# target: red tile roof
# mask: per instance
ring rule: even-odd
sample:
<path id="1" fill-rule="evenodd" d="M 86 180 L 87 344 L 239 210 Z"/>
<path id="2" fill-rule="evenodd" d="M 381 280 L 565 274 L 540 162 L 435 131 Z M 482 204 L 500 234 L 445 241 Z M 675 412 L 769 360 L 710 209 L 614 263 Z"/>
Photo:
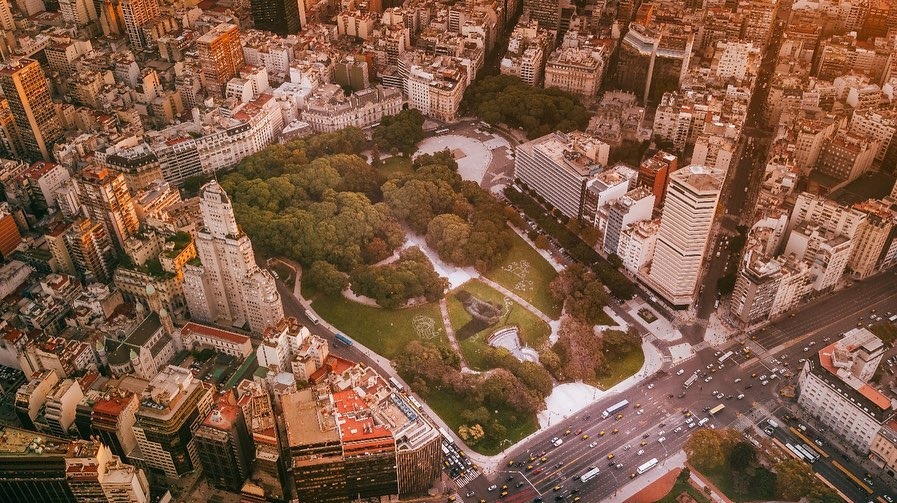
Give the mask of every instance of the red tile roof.
<path id="1" fill-rule="evenodd" d="M 250 339 L 246 336 L 224 330 L 192 322 L 188 322 L 181 330 L 183 336 L 187 336 L 191 333 L 195 333 L 209 337 L 211 337 L 239 344 L 243 344 Z"/>

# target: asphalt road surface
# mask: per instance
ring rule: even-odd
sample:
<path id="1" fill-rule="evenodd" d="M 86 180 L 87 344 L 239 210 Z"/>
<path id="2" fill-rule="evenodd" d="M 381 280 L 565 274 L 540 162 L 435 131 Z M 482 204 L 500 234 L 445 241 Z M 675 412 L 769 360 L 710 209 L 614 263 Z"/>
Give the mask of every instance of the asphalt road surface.
<path id="1" fill-rule="evenodd" d="M 727 348 L 706 348 L 684 363 L 654 377 L 638 387 L 610 397 L 589 406 L 571 418 L 554 425 L 525 444 L 509 450 L 497 473 L 478 477 L 458 491 L 464 501 L 531 501 L 538 496 L 548 503 L 560 495 L 567 502 L 578 496 L 584 501 L 601 501 L 626 484 L 637 466 L 654 457 L 661 461 L 682 447 L 691 430 L 684 426 L 686 410 L 696 418 L 711 417 L 706 427 L 732 427 L 743 430 L 753 424 L 764 424 L 768 417 L 784 415 L 786 403 L 776 395 L 782 385 L 796 384 L 800 359 L 856 325 L 859 316 L 865 316 L 864 325 L 869 323 L 870 310 L 875 307 L 878 313 L 897 312 L 897 293 L 894 289 L 895 271 L 890 271 L 811 303 L 795 313 L 770 325 L 753 340 L 735 341 Z M 858 487 L 829 462 L 822 461 L 812 467 L 852 498 L 862 496 Z M 622 411 L 623 419 L 600 419 L 603 409 L 625 398 L 631 403 Z M 832 456 L 855 475 L 862 476 L 863 469 L 832 450 Z M 600 467 L 601 475 L 583 484 L 578 478 L 591 467 Z M 683 389 L 683 382 L 696 371 L 700 371 L 700 377 L 689 389 Z M 725 409 L 712 418 L 704 409 L 724 404 Z M 727 349 L 734 353 L 719 368 L 719 355 Z M 759 377 L 771 375 L 773 369 L 778 369 L 776 378 L 763 385 Z M 875 481 L 876 494 L 884 494 L 887 489 L 883 481 Z M 613 460 L 622 464 L 622 468 L 608 466 L 607 454 L 614 454 Z M 565 440 L 561 446 L 555 448 L 550 441 L 554 436 Z M 508 496 L 499 499 L 502 484 L 508 486 Z M 529 459 L 544 452 L 547 461 Z M 666 440 L 662 443 L 657 442 L 661 429 Z M 712 395 L 714 391 L 722 393 L 722 399 Z M 475 495 L 464 497 L 469 489 Z M 745 349 L 749 349 L 750 358 L 745 357 Z M 499 488 L 488 492 L 493 484 Z M 789 379 L 781 371 L 792 374 Z M 676 427 L 684 428 L 675 434 Z"/>

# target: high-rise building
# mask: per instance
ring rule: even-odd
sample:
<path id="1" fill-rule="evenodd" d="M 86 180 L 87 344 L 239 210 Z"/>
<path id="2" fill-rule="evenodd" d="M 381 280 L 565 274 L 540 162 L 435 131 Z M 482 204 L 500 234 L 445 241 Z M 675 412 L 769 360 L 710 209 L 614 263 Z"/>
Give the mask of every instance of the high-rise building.
<path id="1" fill-rule="evenodd" d="M 716 207 L 725 175 L 723 171 L 695 165 L 690 165 L 671 174 L 651 269 L 646 279 L 653 289 L 674 306 L 685 307 L 693 302 L 715 213 Z"/>
<path id="2" fill-rule="evenodd" d="M 0 500 L 11 502 L 65 502 L 106 501 L 116 503 L 144 503 L 150 500 L 149 487 L 144 473 L 139 469 L 123 463 L 101 442 L 80 440 L 72 441 L 55 437 L 39 436 L 32 432 L 9 427 L 2 427 L 0 439 Z"/>
<path id="3" fill-rule="evenodd" d="M 197 232 L 196 247 L 201 265 L 189 264 L 184 265 L 185 291 L 188 309 L 194 320 L 231 325 L 243 325 L 248 321 L 251 331 L 262 334 L 266 328 L 283 318 L 283 308 L 272 277 L 268 271 L 259 269 L 256 264 L 250 240 L 237 226 L 230 199 L 216 181 L 211 181 L 201 189 L 201 207 L 204 227 Z"/>
<path id="4" fill-rule="evenodd" d="M 244 65 L 244 59 L 238 26 L 222 22 L 196 40 L 196 48 L 201 68 L 204 88 L 210 93 L 216 96 L 221 96 L 229 80 L 238 75 L 240 70 Z"/>
<path id="5" fill-rule="evenodd" d="M 8 203 L 4 202 L 0 204 L 0 258 L 8 260 L 11 254 L 21 242 L 21 235 Z"/>
<path id="6" fill-rule="evenodd" d="M 663 205 L 665 197 L 670 174 L 678 169 L 678 161 L 675 155 L 662 151 L 657 151 L 653 156 L 645 160 L 640 164 L 637 184 L 640 186 L 646 186 L 651 190 L 655 197 L 654 203 L 655 208 L 659 208 Z"/>
<path id="7" fill-rule="evenodd" d="M 538 21 L 540 27 L 557 32 L 560 27 L 561 8 L 559 0 L 524 0 L 524 13 L 528 13 L 531 20 Z"/>
<path id="8" fill-rule="evenodd" d="M 139 228 L 139 223 L 132 198 L 122 173 L 105 168 L 93 166 L 82 170 L 78 182 L 81 203 L 92 220 L 103 223 L 110 236 L 114 236 L 116 241 L 120 247 L 124 248 L 125 242 L 136 234 Z"/>
<path id="9" fill-rule="evenodd" d="M 649 102 L 657 103 L 665 92 L 675 91 L 688 70 L 694 39 L 691 26 L 653 23 L 646 25 L 631 23 L 629 29 L 620 45 L 615 73 L 617 88 L 635 93 L 643 103 Z"/>
<path id="10" fill-rule="evenodd" d="M 250 474 L 254 451 L 249 432 L 241 408 L 227 403 L 223 399 L 212 410 L 195 433 L 196 448 L 203 467 L 203 474 L 211 484 L 221 489 L 235 492 L 239 491 Z"/>
<path id="11" fill-rule="evenodd" d="M 83 218 L 69 226 L 63 235 L 65 246 L 74 269 L 85 283 L 94 281 L 105 283 L 111 281 L 117 259 L 117 255 L 105 228 L 101 223 Z"/>
<path id="12" fill-rule="evenodd" d="M 654 203 L 654 195 L 647 187 L 636 187 L 609 205 L 607 212 L 607 223 L 604 228 L 604 237 L 603 248 L 607 254 L 616 254 L 618 249 L 622 230 L 634 222 L 647 220 L 651 219 Z"/>
<path id="13" fill-rule="evenodd" d="M 56 112 L 56 108 L 52 100 L 48 83 L 38 62 L 26 57 L 9 61 L 0 68 L 0 88 L 7 100 L 14 120 L 21 153 L 33 160 L 43 159 L 49 161 L 53 144 L 63 138 L 63 129 Z"/>
<path id="14" fill-rule="evenodd" d="M 859 452 L 868 453 L 874 437 L 882 425 L 896 415 L 891 399 L 874 388 L 869 383 L 880 363 L 885 351 L 883 342 L 866 328 L 853 328 L 834 342 L 808 357 L 801 370 L 798 382 L 800 390 L 798 404 L 827 428 L 840 437 Z"/>
<path id="15" fill-rule="evenodd" d="M 158 0 L 121 0 L 120 5 L 121 11 L 130 45 L 135 49 L 146 49 L 150 45 L 142 26 L 155 19 L 160 15 L 160 8 Z"/>
<path id="16" fill-rule="evenodd" d="M 304 19 L 305 13 L 304 0 L 297 1 L 293 0 L 251 0 L 251 16 L 256 29 L 270 31 L 282 36 L 296 34 L 305 24 Z"/>
<path id="17" fill-rule="evenodd" d="M 134 430 L 140 450 L 148 467 L 169 477 L 178 477 L 195 470 L 199 467 L 199 459 L 195 443 L 194 434 L 201 424 L 201 418 L 206 417 L 211 410 L 212 402 L 212 388 L 208 385 L 196 380 L 189 369 L 170 366 L 155 376 L 143 393 L 137 413 Z"/>
<path id="18" fill-rule="evenodd" d="M 585 194 L 587 182 L 606 167 L 609 153 L 609 145 L 587 134 L 575 131 L 567 134 L 558 132 L 549 134 L 518 146 L 517 151 L 514 176 L 521 181 L 568 217 L 580 219 L 585 212 Z"/>

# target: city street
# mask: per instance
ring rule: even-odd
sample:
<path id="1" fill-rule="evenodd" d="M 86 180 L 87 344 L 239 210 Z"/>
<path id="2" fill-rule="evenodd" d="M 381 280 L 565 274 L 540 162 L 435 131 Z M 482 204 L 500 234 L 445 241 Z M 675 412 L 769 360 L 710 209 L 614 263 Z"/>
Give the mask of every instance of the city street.
<path id="1" fill-rule="evenodd" d="M 585 501 L 596 501 L 608 497 L 625 485 L 637 466 L 654 457 L 661 461 L 679 450 L 691 431 L 685 425 L 685 409 L 697 418 L 711 417 L 706 427 L 727 427 L 753 431 L 752 425 L 765 426 L 765 419 L 775 416 L 780 419 L 789 411 L 800 412 L 793 402 L 789 409 L 777 393 L 781 385 L 796 384 L 799 371 L 799 360 L 857 324 L 857 318 L 863 313 L 867 324 L 870 309 L 874 307 L 880 312 L 897 312 L 897 291 L 893 290 L 895 272 L 891 271 L 869 279 L 810 304 L 759 332 L 756 340 L 733 341 L 728 348 L 705 348 L 685 363 L 661 373 L 637 387 L 590 405 L 575 416 L 542 432 L 526 443 L 510 449 L 494 475 L 478 477 L 459 490 L 461 497 L 471 489 L 475 494 L 464 501 L 497 500 L 502 485 L 508 485 L 509 495 L 501 501 L 530 501 L 537 496 L 547 500 L 564 494 L 567 502 L 579 495 Z M 813 468 L 856 502 L 867 496 L 839 469 L 826 462 L 817 462 Z M 631 403 L 622 411 L 623 419 L 600 419 L 604 408 L 625 398 Z M 844 468 L 859 476 L 865 473 L 863 468 L 838 454 L 837 459 Z M 591 467 L 598 467 L 602 472 L 594 479 L 583 484 L 578 478 Z M 683 382 L 696 371 L 700 371 L 699 377 L 691 387 L 683 390 Z M 884 495 L 891 490 L 884 481 L 876 480 L 874 487 Z M 726 407 L 714 417 L 704 410 L 720 404 Z M 764 386 L 760 377 L 771 374 L 777 368 L 777 377 Z M 624 465 L 619 469 L 609 466 L 608 454 L 614 454 L 613 462 Z M 719 358 L 728 349 L 734 353 L 720 365 Z M 560 437 L 565 443 L 555 448 L 549 440 Z M 547 460 L 543 463 L 540 456 L 530 463 L 530 457 L 543 451 Z M 659 431 L 664 431 L 665 442 L 658 443 Z M 745 359 L 745 347 L 755 356 Z M 636 403 L 641 403 L 642 414 L 637 414 Z M 721 399 L 713 395 L 714 390 L 723 394 Z M 497 485 L 499 489 L 488 491 L 490 485 Z M 572 434 L 563 436 L 568 427 Z"/>

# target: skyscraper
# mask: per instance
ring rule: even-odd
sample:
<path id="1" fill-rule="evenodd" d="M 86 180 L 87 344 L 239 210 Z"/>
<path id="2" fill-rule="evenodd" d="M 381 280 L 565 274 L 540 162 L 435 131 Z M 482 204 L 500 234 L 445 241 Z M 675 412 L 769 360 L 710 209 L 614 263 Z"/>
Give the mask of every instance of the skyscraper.
<path id="1" fill-rule="evenodd" d="M 136 418 L 134 429 L 138 444 L 148 466 L 170 477 L 179 477 L 197 469 L 199 461 L 194 439 L 194 432 L 199 428 L 202 418 L 208 416 L 212 403 L 212 388 L 194 378 L 190 370 L 179 367 L 170 366 L 154 377 L 142 395 Z"/>
<path id="2" fill-rule="evenodd" d="M 52 101 L 48 84 L 37 61 L 26 58 L 10 60 L 0 70 L 0 88 L 7 99 L 14 120 L 17 139 L 23 153 L 33 160 L 41 159 L 50 161 L 50 153 L 53 144 L 61 139 L 63 135 L 62 127 L 57 116 L 55 106 Z"/>
<path id="3" fill-rule="evenodd" d="M 119 245 L 123 247 L 126 240 L 134 236 L 138 231 L 139 223 L 134 205 L 123 174 L 106 168 L 98 167 L 90 167 L 83 170 L 78 181 L 80 192 L 80 201 L 91 219 L 104 224 L 110 236 L 114 236 Z"/>
<path id="4" fill-rule="evenodd" d="M 152 20 L 156 19 L 160 14 L 160 9 L 158 0 L 121 0 L 120 4 L 126 30 L 130 45 L 135 49 L 142 49 L 147 48 L 147 41 L 142 29 L 143 25 Z"/>
<path id="5" fill-rule="evenodd" d="M 195 434 L 197 449 L 204 470 L 204 474 L 211 484 L 221 489 L 238 492 L 250 474 L 252 460 L 254 453 L 250 436 L 241 408 L 227 403 L 222 400 L 205 419 Z"/>
<path id="6" fill-rule="evenodd" d="M 251 0 L 251 16 L 256 29 L 271 31 L 279 35 L 284 36 L 297 33 L 304 24 L 304 11 L 304 2 L 293 0 Z"/>
<path id="7" fill-rule="evenodd" d="M 239 30 L 235 24 L 221 23 L 195 41 L 202 71 L 203 83 L 206 90 L 215 95 L 221 95 L 229 80 L 237 75 L 244 64 L 244 58 L 240 39 Z"/>
<path id="8" fill-rule="evenodd" d="M 82 218 L 70 226 L 65 232 L 63 236 L 64 243 L 72 264 L 83 281 L 90 282 L 95 281 L 105 283 L 111 281 L 116 261 L 116 253 L 105 227 L 101 223 Z"/>
<path id="9" fill-rule="evenodd" d="M 197 232 L 196 249 L 201 265 L 189 264 L 184 265 L 185 284 L 184 288 L 189 312 L 194 320 L 231 325 L 242 325 L 248 322 L 252 331 L 261 334 L 267 328 L 283 318 L 283 308 L 272 277 L 268 271 L 260 269 L 256 264 L 250 240 L 237 226 L 230 198 L 215 180 L 205 184 L 201 192 L 201 208 L 204 227 Z"/>
<path id="10" fill-rule="evenodd" d="M 671 173 L 653 260 L 648 278 L 649 285 L 674 306 L 689 306 L 693 301 L 695 292 L 721 189 L 725 175 L 724 171 L 692 165 Z"/>

